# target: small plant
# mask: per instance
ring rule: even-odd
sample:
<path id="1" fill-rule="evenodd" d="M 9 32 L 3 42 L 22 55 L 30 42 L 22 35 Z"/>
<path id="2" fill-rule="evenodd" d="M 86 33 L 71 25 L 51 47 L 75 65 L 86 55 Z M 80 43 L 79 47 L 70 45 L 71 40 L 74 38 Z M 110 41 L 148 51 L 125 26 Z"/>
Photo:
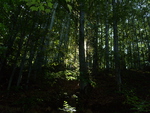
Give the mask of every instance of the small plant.
<path id="1" fill-rule="evenodd" d="M 79 74 L 78 70 L 72 70 L 74 71 L 70 70 L 66 70 L 64 73 L 66 77 L 67 80 L 76 80 L 78 75 L 79 75 Z"/>
<path id="2" fill-rule="evenodd" d="M 148 112 L 150 111 L 150 102 L 149 102 L 146 100 L 141 99 L 137 96 L 135 94 L 132 89 L 131 91 L 126 94 L 126 99 L 127 99 L 125 103 L 130 105 L 133 106 L 131 109 L 132 110 L 136 111 L 135 112 L 135 113 Z"/>
<path id="3" fill-rule="evenodd" d="M 72 113 L 76 112 L 76 111 L 75 107 L 70 106 L 67 101 L 64 101 L 63 108 L 61 109 L 60 107 L 60 110 L 64 111 L 68 113 Z"/>

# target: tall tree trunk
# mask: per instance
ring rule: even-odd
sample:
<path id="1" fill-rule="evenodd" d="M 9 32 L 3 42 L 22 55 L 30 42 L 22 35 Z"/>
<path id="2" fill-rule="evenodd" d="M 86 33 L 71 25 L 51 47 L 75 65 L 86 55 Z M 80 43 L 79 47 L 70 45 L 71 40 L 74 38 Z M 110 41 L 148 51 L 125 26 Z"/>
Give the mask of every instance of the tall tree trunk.
<path id="1" fill-rule="evenodd" d="M 84 40 L 84 11 L 83 6 L 84 8 L 84 4 L 83 1 L 80 5 L 81 9 L 80 10 L 80 22 L 79 37 L 79 58 L 80 72 L 80 89 L 83 90 L 86 84 L 87 80 L 87 78 L 88 78 L 86 74 L 87 74 L 86 71 L 85 55 Z"/>
<path id="2" fill-rule="evenodd" d="M 49 30 L 51 31 L 54 24 L 55 17 L 56 11 L 58 4 L 59 3 L 55 2 L 53 9 L 52 17 L 51 18 Z"/>
<path id="3" fill-rule="evenodd" d="M 27 79 L 26 83 L 26 87 L 28 90 L 28 87 L 30 79 L 32 69 L 33 65 L 33 63 L 32 62 L 35 55 L 35 49 L 34 51 L 35 46 L 35 42 L 33 42 L 33 46 L 30 51 L 30 56 L 28 61 L 29 63 L 29 67 Z"/>
<path id="4" fill-rule="evenodd" d="M 10 62 L 7 60 L 9 60 L 9 56 L 12 54 L 13 48 L 14 43 L 16 39 L 16 37 L 19 31 L 19 24 L 17 24 L 18 22 L 18 16 L 21 12 L 21 11 L 20 7 L 15 7 L 13 4 L 12 6 L 14 9 L 14 13 L 11 13 L 13 14 L 9 17 L 10 19 L 10 21 L 11 23 L 9 27 L 8 26 L 9 32 L 7 36 L 6 35 L 7 39 L 6 37 L 7 40 L 5 44 L 4 42 L 4 46 L 7 47 L 7 48 L 4 55 L 5 55 L 5 58 L 2 59 L 0 67 L 0 72 L 4 69 L 5 69 L 8 64 L 6 63 Z"/>
<path id="5" fill-rule="evenodd" d="M 79 35 L 79 65 L 80 69 L 79 67 L 80 75 L 80 84 L 79 82 L 80 88 L 80 93 L 79 100 L 78 104 L 77 109 L 79 112 L 83 112 L 82 111 L 84 108 L 84 102 L 83 102 L 85 94 L 84 90 L 86 86 L 88 83 L 88 79 L 86 67 L 85 56 L 84 40 L 84 1 L 81 1 L 80 4 L 80 17 L 79 24 L 80 22 Z"/>
<path id="6" fill-rule="evenodd" d="M 11 90 L 10 89 L 14 76 L 17 66 L 17 63 L 16 63 L 20 56 L 21 50 L 23 48 L 23 44 L 24 38 L 22 38 L 21 37 L 20 42 L 18 46 L 19 49 L 18 50 L 15 56 L 16 56 L 14 61 L 15 61 L 14 65 L 13 66 L 13 70 L 10 76 L 8 84 L 7 90 Z M 24 31 L 21 36 L 22 37 L 24 37 Z"/>
<path id="7" fill-rule="evenodd" d="M 48 22 L 49 28 L 49 35 L 46 36 L 46 40 L 45 44 L 47 47 L 51 44 L 50 43 L 49 37 L 51 37 L 51 34 L 54 23 L 56 11 L 58 5 L 57 1 L 56 1 L 53 6 L 52 15 L 51 13 L 49 19 L 50 17 L 50 22 Z M 45 58 L 44 63 L 45 61 L 45 65 L 48 63 L 47 58 L 48 60 L 48 55 L 46 55 Z"/>
<path id="8" fill-rule="evenodd" d="M 93 39 L 93 45 L 94 49 L 93 54 L 93 65 L 92 74 L 95 76 L 97 76 L 98 68 L 98 26 L 97 28 L 98 22 L 98 21 L 97 19 L 97 25 L 94 25 L 96 26 L 95 29 L 95 35 Z"/>
<path id="9" fill-rule="evenodd" d="M 27 54 L 28 45 L 29 41 L 29 38 L 26 43 L 26 45 L 23 56 L 21 60 L 20 66 L 20 70 L 17 83 L 17 86 L 19 86 L 22 80 L 22 76 L 24 65 L 25 67 L 25 62 Z"/>
<path id="10" fill-rule="evenodd" d="M 147 40 L 148 51 L 147 60 L 147 62 L 148 60 L 150 64 L 150 40 Z M 148 35 L 145 37 L 150 37 Z"/>
<path id="11" fill-rule="evenodd" d="M 106 11 L 106 15 L 105 26 L 105 47 L 106 45 L 105 49 L 106 47 L 105 52 L 105 59 L 106 65 L 106 69 L 109 70 L 109 30 L 108 17 L 108 11 Z M 108 1 L 106 0 L 105 3 L 106 4 L 105 6 L 106 10 L 108 6 Z"/>
<path id="12" fill-rule="evenodd" d="M 113 29 L 114 35 L 113 33 L 114 37 L 114 52 L 115 66 L 115 70 L 116 78 L 118 85 L 120 91 L 121 89 L 121 82 L 120 67 L 120 61 L 119 56 L 118 41 L 118 34 L 117 19 L 117 14 L 116 5 L 117 5 L 115 0 L 113 0 L 113 4 L 112 2 L 113 6 Z"/>

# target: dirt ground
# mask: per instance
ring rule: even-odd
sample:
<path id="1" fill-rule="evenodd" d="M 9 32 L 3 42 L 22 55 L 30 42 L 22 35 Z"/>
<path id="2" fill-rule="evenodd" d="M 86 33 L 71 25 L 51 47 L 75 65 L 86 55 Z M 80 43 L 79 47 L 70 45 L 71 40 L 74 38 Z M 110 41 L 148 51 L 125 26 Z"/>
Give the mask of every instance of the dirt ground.
<path id="1" fill-rule="evenodd" d="M 38 82 L 39 83 L 31 86 L 26 90 L 19 88 L 12 88 L 11 92 L 10 90 L 9 92 L 9 97 L 7 91 L 1 91 L 0 96 L 0 109 L 1 113 L 67 113 L 67 108 L 69 113 L 73 113 L 73 111 L 69 111 L 69 107 L 76 107 L 77 105 L 79 92 L 79 88 L 78 81 L 76 80 L 70 80 L 70 81 L 63 79 L 53 79 L 53 80 L 42 82 L 44 81 Z M 119 92 L 117 87 L 118 87 L 116 83 L 115 78 L 112 74 L 107 74 L 102 73 L 102 74 L 94 78 L 93 81 L 95 85 L 89 92 L 83 103 L 84 103 L 84 109 L 83 113 L 134 113 L 134 110 L 130 110 L 133 106 L 129 104 L 126 104 L 127 96 L 123 92 Z M 122 75 L 122 81 L 125 85 L 123 86 L 123 90 L 127 91 L 131 91 L 133 89 L 139 89 L 134 91 L 138 94 L 140 98 L 144 98 L 142 99 L 150 102 L 150 95 L 149 97 L 150 92 L 149 88 L 150 86 L 149 79 L 150 81 L 149 73 L 137 72 L 136 73 L 132 71 L 133 72 L 124 72 L 124 75 Z M 68 103 L 64 106 L 65 102 Z M 130 76 L 133 75 L 132 77 Z"/>

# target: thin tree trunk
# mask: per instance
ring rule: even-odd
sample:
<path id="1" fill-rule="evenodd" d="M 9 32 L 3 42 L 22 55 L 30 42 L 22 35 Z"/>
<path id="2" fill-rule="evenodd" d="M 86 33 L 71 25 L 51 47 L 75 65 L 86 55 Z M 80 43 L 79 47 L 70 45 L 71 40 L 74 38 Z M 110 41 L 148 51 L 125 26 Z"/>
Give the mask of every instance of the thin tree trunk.
<path id="1" fill-rule="evenodd" d="M 25 39 L 21 38 L 18 48 L 20 49 L 18 50 L 14 61 L 15 61 L 15 63 L 13 67 L 13 70 L 9 79 L 9 81 L 8 85 L 7 90 L 11 90 L 10 89 L 14 76 L 17 66 L 16 61 L 17 63 L 17 61 L 20 56 L 20 52 L 23 46 L 23 42 L 24 40 Z M 22 38 L 24 35 L 23 33 Z"/>
<path id="2" fill-rule="evenodd" d="M 93 57 L 93 67 L 92 72 L 94 76 L 97 76 L 98 68 L 98 27 L 96 27 L 95 30 L 95 37 L 93 39 L 93 45 L 94 49 L 93 54 L 94 52 Z M 98 22 L 97 23 L 98 25 Z M 97 26 L 97 25 L 96 24 L 96 26 Z"/>
<path id="3" fill-rule="evenodd" d="M 26 87 L 28 90 L 28 87 L 30 79 L 32 68 L 33 65 L 32 62 L 35 55 L 35 51 L 37 50 L 34 50 L 34 49 L 36 45 L 36 43 L 35 42 L 31 42 L 33 43 L 33 46 L 30 51 L 29 64 L 29 69 L 27 78 Z"/>
<path id="4" fill-rule="evenodd" d="M 51 31 L 54 23 L 55 15 L 58 4 L 56 1 L 53 8 L 53 11 L 51 19 L 50 26 L 49 30 Z"/>
<path id="5" fill-rule="evenodd" d="M 49 36 L 50 38 L 51 36 L 51 34 L 54 23 L 56 11 L 58 4 L 59 3 L 55 2 L 53 8 L 53 10 L 50 22 L 49 27 L 49 31 L 50 31 L 48 36 L 46 38 L 46 42 L 45 44 L 48 48 L 50 44 Z M 48 60 L 48 56 L 47 54 L 44 61 L 46 66 L 47 62 L 48 64 L 47 58 Z M 50 18 L 50 17 L 49 16 L 49 18 Z"/>
<path id="6" fill-rule="evenodd" d="M 117 14 L 116 16 L 117 12 L 116 13 L 117 9 L 116 11 L 116 5 L 117 5 L 115 1 L 116 0 L 113 0 L 113 25 L 114 39 L 114 53 L 115 65 L 115 69 L 116 77 L 119 89 L 120 91 L 121 89 L 121 82 L 120 67 L 120 61 L 119 56 L 118 41 L 118 34 L 117 19 Z"/>
<path id="7" fill-rule="evenodd" d="M 81 1 L 80 6 L 80 19 L 79 24 L 80 22 L 79 35 L 79 64 L 80 70 L 79 68 L 80 72 L 80 85 L 79 83 L 80 87 L 80 94 L 78 102 L 77 110 L 80 112 L 82 112 L 84 108 L 84 104 L 83 99 L 84 101 L 84 96 L 85 92 L 84 94 L 84 89 L 88 83 L 88 77 L 86 71 L 88 70 L 86 70 L 85 55 L 84 40 L 84 1 Z"/>
<path id="8" fill-rule="evenodd" d="M 84 8 L 84 4 L 83 1 L 80 5 L 81 9 L 80 10 L 80 23 L 79 36 L 80 34 L 79 39 L 79 58 L 80 72 L 80 86 L 81 90 L 83 90 L 86 84 L 85 81 L 87 78 L 86 71 L 85 56 L 84 40 L 84 11 L 83 6 Z"/>
<path id="9" fill-rule="evenodd" d="M 109 70 L 109 29 L 108 20 L 108 16 L 107 18 L 108 12 L 106 15 L 105 28 L 105 47 L 106 45 L 105 49 L 106 47 L 105 54 L 105 59 L 106 65 L 106 69 Z M 108 5 L 108 1 L 106 1 L 106 5 L 107 3 L 106 7 L 106 9 Z"/>
<path id="10" fill-rule="evenodd" d="M 20 70 L 18 79 L 17 84 L 17 86 L 19 86 L 22 80 L 22 74 L 25 63 L 26 55 L 27 55 L 27 51 L 28 47 L 27 49 L 29 40 L 29 38 L 26 43 L 26 48 L 25 46 L 24 54 L 22 58 L 22 60 L 20 64 Z"/>

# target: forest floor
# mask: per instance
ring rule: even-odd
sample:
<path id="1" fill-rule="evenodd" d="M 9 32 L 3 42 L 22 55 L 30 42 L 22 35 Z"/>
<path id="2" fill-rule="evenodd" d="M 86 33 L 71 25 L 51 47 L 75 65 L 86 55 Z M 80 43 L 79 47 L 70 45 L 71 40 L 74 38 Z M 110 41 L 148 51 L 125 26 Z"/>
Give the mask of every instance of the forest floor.
<path id="1" fill-rule="evenodd" d="M 129 70 L 131 71 L 127 70 L 122 72 L 122 83 L 124 84 L 122 87 L 122 91 L 118 91 L 117 85 L 115 79 L 115 78 L 112 74 L 105 72 L 101 72 L 94 80 L 93 78 L 94 83 L 96 83 L 92 90 L 89 92 L 84 102 L 84 109 L 83 113 L 146 113 L 150 112 L 150 82 L 149 84 L 150 78 L 150 72 L 139 71 Z M 78 81 L 76 80 L 56 79 L 52 79 L 47 81 L 40 80 L 36 83 L 28 88 L 28 90 L 26 90 L 19 88 L 20 89 L 14 87 L 9 91 L 9 95 L 8 97 L 8 92 L 4 91 L 0 91 L 0 113 L 68 113 L 74 113 L 78 98 L 78 88 L 79 90 Z"/>

